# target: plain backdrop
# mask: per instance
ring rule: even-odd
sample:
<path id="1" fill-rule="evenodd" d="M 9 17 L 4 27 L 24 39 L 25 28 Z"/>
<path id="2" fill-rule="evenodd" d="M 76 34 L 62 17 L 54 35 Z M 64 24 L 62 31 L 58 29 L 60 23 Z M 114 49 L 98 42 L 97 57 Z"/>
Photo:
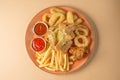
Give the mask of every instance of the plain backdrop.
<path id="1" fill-rule="evenodd" d="M 120 28 L 120 0 L 0 0 L 0 80 L 120 80 Z M 76 71 L 75 72 L 63 75 L 58 75 L 46 73 L 35 66 L 29 57 L 25 47 L 25 35 L 27 27 L 32 18 L 39 12 L 44 9 L 50 6 L 56 6 L 58 5 L 64 5 L 72 7 L 80 10 L 87 14 L 91 19 L 95 25 L 96 31 L 95 33 L 98 41 L 96 44 L 96 49 L 95 54 L 93 58 L 89 63 L 88 65 L 83 68 Z"/>

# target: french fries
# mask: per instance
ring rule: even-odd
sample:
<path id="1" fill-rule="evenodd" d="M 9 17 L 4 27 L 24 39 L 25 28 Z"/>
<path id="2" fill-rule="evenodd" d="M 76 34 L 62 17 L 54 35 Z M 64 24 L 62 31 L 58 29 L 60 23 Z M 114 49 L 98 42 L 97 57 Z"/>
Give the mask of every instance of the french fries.
<path id="1" fill-rule="evenodd" d="M 63 53 L 60 51 L 56 51 L 52 49 L 51 48 L 50 46 L 45 53 L 41 53 L 37 52 L 36 53 L 37 56 L 36 57 L 37 59 L 35 60 L 39 63 L 39 67 L 42 68 L 43 67 L 48 70 L 53 71 L 69 71 L 69 64 L 70 66 L 69 61 L 68 54 L 67 53 Z"/>
<path id="2" fill-rule="evenodd" d="M 56 51 L 52 50 L 52 54 L 50 66 L 51 68 L 54 64 L 55 58 L 55 52 Z"/>
<path id="3" fill-rule="evenodd" d="M 45 62 L 48 57 L 50 56 L 51 52 L 51 48 L 50 46 L 44 55 L 43 59 L 41 60 L 41 64 Z"/>

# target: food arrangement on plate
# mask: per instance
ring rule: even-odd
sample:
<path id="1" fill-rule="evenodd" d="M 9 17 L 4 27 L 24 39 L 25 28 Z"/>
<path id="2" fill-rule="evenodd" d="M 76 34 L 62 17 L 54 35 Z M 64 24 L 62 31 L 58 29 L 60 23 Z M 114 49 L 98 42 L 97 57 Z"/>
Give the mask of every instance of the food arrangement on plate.
<path id="1" fill-rule="evenodd" d="M 82 66 L 87 60 L 92 48 L 91 49 L 91 45 L 93 48 L 92 34 L 90 26 L 88 24 L 83 17 L 80 17 L 77 12 L 76 14 L 74 11 L 68 9 L 68 10 L 61 7 L 50 7 L 49 9 L 40 15 L 41 19 L 37 21 L 37 20 L 32 24 L 34 24 L 32 28 L 31 28 L 33 33 L 31 33 L 33 37 L 31 39 L 28 44 L 31 46 L 32 53 L 34 57 L 34 61 L 37 66 L 42 69 L 49 72 L 54 72 L 58 73 L 63 72 L 69 72 L 75 70 L 74 67 L 78 65 L 78 67 Z M 79 64 L 81 63 L 80 62 L 83 64 L 79 65 Z M 83 63 L 81 61 L 84 60 Z M 32 44 L 29 43 L 32 42 Z M 27 46 L 27 43 L 26 44 Z"/>

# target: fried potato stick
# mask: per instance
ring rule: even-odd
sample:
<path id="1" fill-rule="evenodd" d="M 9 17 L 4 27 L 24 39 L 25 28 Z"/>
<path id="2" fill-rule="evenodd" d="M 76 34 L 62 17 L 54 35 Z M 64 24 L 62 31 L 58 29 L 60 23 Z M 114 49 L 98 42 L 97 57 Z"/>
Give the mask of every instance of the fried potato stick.
<path id="1" fill-rule="evenodd" d="M 39 67 L 45 67 L 49 66 L 49 64 L 40 64 Z"/>
<path id="2" fill-rule="evenodd" d="M 69 61 L 68 54 L 66 54 L 67 64 L 67 71 L 69 71 Z"/>
<path id="3" fill-rule="evenodd" d="M 43 58 L 44 54 L 45 53 L 41 53 L 41 54 L 38 52 L 36 52 L 35 57 L 36 55 L 37 59 L 39 59 Z"/>
<path id="4" fill-rule="evenodd" d="M 47 67 L 43 67 L 46 69 L 50 71 L 56 71 L 55 68 Z"/>
<path id="5" fill-rule="evenodd" d="M 52 67 L 55 61 L 55 52 L 56 51 L 52 50 L 52 53 L 50 65 Z"/>
<path id="6" fill-rule="evenodd" d="M 67 63 L 66 54 L 64 54 L 63 58 L 64 56 L 64 67 L 63 67 L 66 71 Z"/>
<path id="7" fill-rule="evenodd" d="M 51 46 L 50 46 L 47 51 L 46 51 L 44 56 L 41 62 L 42 63 L 44 63 L 47 58 L 51 55 Z"/>
<path id="8" fill-rule="evenodd" d="M 59 67 L 61 71 L 65 71 L 63 67 L 64 65 L 63 58 L 63 54 L 60 50 L 60 56 L 59 63 Z"/>
<path id="9" fill-rule="evenodd" d="M 46 64 L 50 63 L 51 55 L 45 60 L 46 61 L 42 64 Z"/>
<path id="10" fill-rule="evenodd" d="M 58 56 L 59 52 L 57 52 L 55 56 L 55 62 L 56 70 L 58 70 Z"/>

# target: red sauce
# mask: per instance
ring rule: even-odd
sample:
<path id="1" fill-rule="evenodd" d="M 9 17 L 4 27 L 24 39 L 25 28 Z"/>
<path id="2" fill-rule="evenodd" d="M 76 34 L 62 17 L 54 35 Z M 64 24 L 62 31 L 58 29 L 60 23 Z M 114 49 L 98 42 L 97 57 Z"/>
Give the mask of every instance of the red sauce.
<path id="1" fill-rule="evenodd" d="M 43 23 L 37 23 L 34 28 L 34 30 L 36 34 L 42 36 L 40 35 L 44 35 L 47 31 L 47 26 Z"/>
<path id="2" fill-rule="evenodd" d="M 44 40 L 41 38 L 35 38 L 32 43 L 32 46 L 35 51 L 41 51 L 45 48 L 45 44 L 46 45 Z"/>

